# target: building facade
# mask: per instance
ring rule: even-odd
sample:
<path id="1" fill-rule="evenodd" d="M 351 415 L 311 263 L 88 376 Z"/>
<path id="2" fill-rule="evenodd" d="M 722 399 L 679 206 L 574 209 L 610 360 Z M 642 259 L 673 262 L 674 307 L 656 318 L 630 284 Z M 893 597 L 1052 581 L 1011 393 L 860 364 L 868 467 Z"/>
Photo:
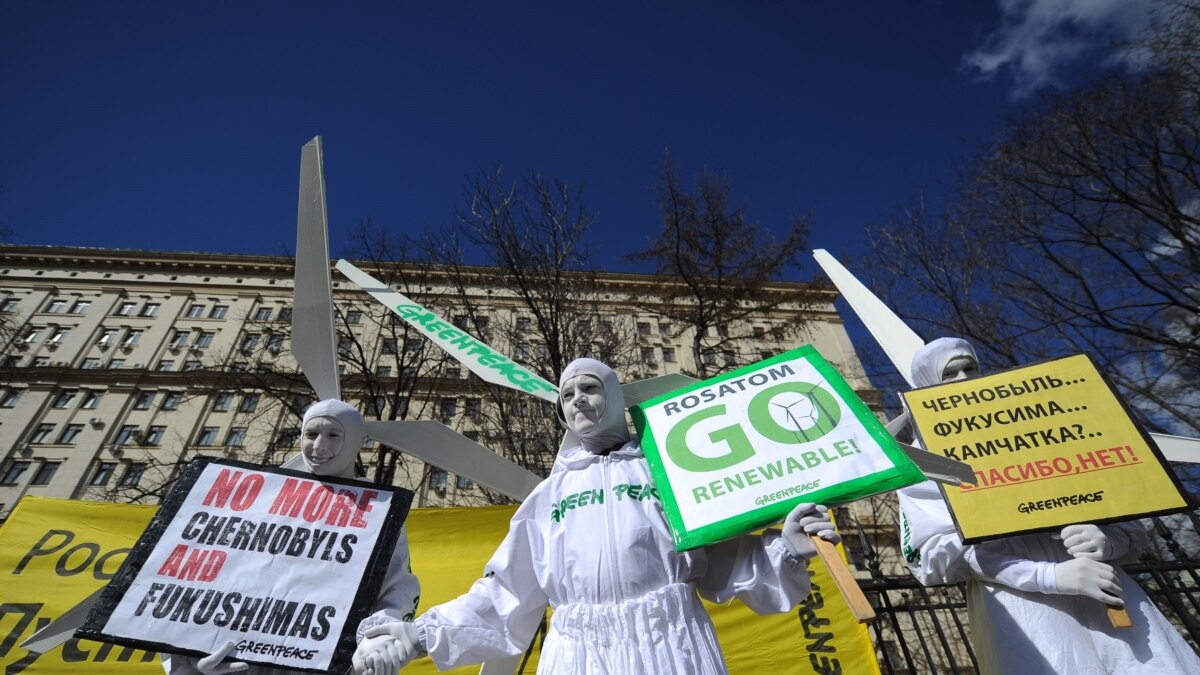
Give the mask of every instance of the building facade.
<path id="1" fill-rule="evenodd" d="M 25 495 L 157 503 L 187 460 L 200 453 L 276 465 L 297 452 L 300 416 L 313 397 L 290 354 L 293 263 L 290 258 L 49 247 L 0 246 L 0 439 L 0 519 Z M 398 321 L 377 302 L 333 272 L 344 398 L 360 407 L 367 419 L 434 419 L 544 475 L 550 469 L 560 433 L 551 407 L 528 396 L 498 394 Z M 595 322 L 586 326 L 593 337 L 582 350 L 615 364 L 624 381 L 672 373 L 697 373 L 699 357 L 711 371 L 749 363 L 807 342 L 816 346 L 869 401 L 876 401 L 834 307 L 835 291 L 803 284 L 775 283 L 770 291 L 796 296 L 763 315 L 712 330 L 712 348 L 697 356 L 693 346 L 694 329 L 672 323 L 647 308 L 667 281 L 647 275 L 601 274 L 590 300 Z M 515 294 L 495 286 L 494 270 L 477 269 L 464 276 L 428 268 L 404 277 L 411 297 L 535 370 L 547 350 L 532 326 L 538 321 Z M 498 500 L 469 481 L 368 442 L 361 456 L 368 477 L 416 491 L 421 506 L 478 504 Z"/>

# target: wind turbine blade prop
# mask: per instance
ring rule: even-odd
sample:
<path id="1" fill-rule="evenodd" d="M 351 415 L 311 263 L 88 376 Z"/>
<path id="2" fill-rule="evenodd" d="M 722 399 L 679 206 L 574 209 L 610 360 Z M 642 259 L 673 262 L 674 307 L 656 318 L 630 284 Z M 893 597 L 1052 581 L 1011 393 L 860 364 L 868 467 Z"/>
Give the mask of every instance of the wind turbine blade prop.
<path id="1" fill-rule="evenodd" d="M 1158 446 L 1165 459 L 1173 462 L 1200 463 L 1200 439 L 1165 434 L 1151 433 L 1150 435 Z"/>
<path id="2" fill-rule="evenodd" d="M 84 624 L 91 609 L 99 600 L 106 586 L 102 586 L 89 596 L 44 627 L 36 632 L 19 645 L 23 648 L 33 653 L 43 654 L 64 643 L 72 637 L 75 631 Z"/>
<path id="3" fill-rule="evenodd" d="M 944 457 L 911 445 L 897 442 L 897 444 L 925 475 L 929 479 L 938 482 L 953 485 L 961 485 L 962 483 L 977 484 L 977 479 L 969 464 Z"/>
<path id="4" fill-rule="evenodd" d="M 910 371 L 912 360 L 918 350 L 924 345 L 924 341 L 838 261 L 824 249 L 818 249 L 813 252 L 814 257 L 841 293 L 898 370 L 909 384 L 913 386 L 912 376 Z"/>
<path id="5" fill-rule="evenodd" d="M 696 379 L 679 373 L 674 373 L 645 379 L 623 385 L 622 390 L 627 408 L 638 404 L 697 381 Z"/>
<path id="6" fill-rule="evenodd" d="M 295 261 L 294 298 L 291 339 L 293 356 L 320 400 L 341 399 L 335 347 L 335 332 L 328 244 L 325 187 L 322 165 L 322 139 L 318 136 L 302 147 L 297 226 L 297 247 Z"/>
<path id="7" fill-rule="evenodd" d="M 375 440 L 403 451 L 425 462 L 467 478 L 487 488 L 522 502 L 542 479 L 530 471 L 470 440 L 436 421 L 419 420 L 415 421 L 367 421 L 365 426 L 366 434 Z"/>
<path id="8" fill-rule="evenodd" d="M 485 381 L 528 393 L 552 403 L 557 401 L 557 389 L 553 384 L 514 362 L 505 355 L 473 337 L 407 297 L 382 283 L 345 260 L 339 260 L 336 266 L 340 272 L 423 334 Z"/>

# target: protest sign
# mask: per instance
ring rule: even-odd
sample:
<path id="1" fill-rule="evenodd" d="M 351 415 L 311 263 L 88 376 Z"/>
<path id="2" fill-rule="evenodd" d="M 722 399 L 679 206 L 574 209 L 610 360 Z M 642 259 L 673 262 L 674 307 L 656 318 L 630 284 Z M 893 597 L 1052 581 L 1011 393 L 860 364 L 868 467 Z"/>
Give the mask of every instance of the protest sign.
<path id="1" fill-rule="evenodd" d="M 840 375 L 809 345 L 684 388 L 630 408 L 678 550 L 701 546 L 781 520 L 799 502 L 842 503 L 923 481 L 924 477 Z"/>
<path id="2" fill-rule="evenodd" d="M 311 672 L 343 671 L 350 666 L 356 624 L 370 612 L 411 500 L 411 493 L 353 481 L 324 477 L 221 459 L 199 458 L 192 461 L 77 635 L 128 646 L 200 655 L 212 653 L 228 640 L 237 643 L 235 659 Z"/>
<path id="3" fill-rule="evenodd" d="M 1057 529 L 1076 522 L 1099 523 L 1181 511 L 1190 507 L 1173 473 L 1168 470 L 1159 451 L 1088 355 L 1073 355 L 983 377 L 914 390 L 903 394 L 924 448 L 928 451 L 969 463 L 978 481 L 976 485 L 941 486 L 964 542 L 971 543 L 1012 534 Z"/>

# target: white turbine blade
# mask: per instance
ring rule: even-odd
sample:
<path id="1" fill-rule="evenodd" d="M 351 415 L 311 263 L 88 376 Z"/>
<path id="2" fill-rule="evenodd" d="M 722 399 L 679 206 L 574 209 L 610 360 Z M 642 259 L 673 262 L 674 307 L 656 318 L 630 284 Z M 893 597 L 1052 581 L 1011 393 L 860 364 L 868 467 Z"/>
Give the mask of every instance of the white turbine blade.
<path id="1" fill-rule="evenodd" d="M 552 403 L 557 401 L 557 388 L 545 379 L 517 364 L 500 352 L 460 330 L 434 313 L 377 280 L 345 260 L 339 260 L 336 266 L 339 271 L 373 297 L 391 310 L 485 381 L 528 393 Z M 422 321 L 413 320 L 412 316 L 424 317 Z"/>
<path id="2" fill-rule="evenodd" d="M 366 434 L 373 439 L 411 455 L 425 462 L 469 479 L 487 488 L 522 502 L 542 479 L 526 469 L 435 421 L 420 420 L 416 421 L 366 421 Z"/>
<path id="3" fill-rule="evenodd" d="M 954 485 L 959 485 L 963 483 L 976 484 L 977 480 L 970 466 L 963 462 L 955 460 L 903 443 L 896 443 L 929 479 L 938 482 Z"/>
<path id="4" fill-rule="evenodd" d="M 914 386 L 910 370 L 912 360 L 918 350 L 924 345 L 924 341 L 889 308 L 839 262 L 824 249 L 818 249 L 813 252 L 814 257 L 870 332 L 909 385 Z"/>
<path id="5" fill-rule="evenodd" d="M 911 416 L 908 410 L 906 410 L 885 424 L 885 428 L 894 439 L 911 421 Z"/>
<path id="6" fill-rule="evenodd" d="M 1154 440 L 1166 460 L 1174 462 L 1200 463 L 1200 439 L 1163 434 L 1151 433 L 1150 435 Z"/>
<path id="7" fill-rule="evenodd" d="M 692 383 L 697 382 L 697 380 L 686 375 L 675 373 L 645 379 L 623 385 L 622 390 L 627 408 L 638 404 Z"/>
<path id="8" fill-rule="evenodd" d="M 43 654 L 64 643 L 71 638 L 76 630 L 83 626 L 92 607 L 99 601 L 100 597 L 106 586 L 102 586 L 93 593 L 21 643 L 21 647 L 31 652 Z"/>
<path id="9" fill-rule="evenodd" d="M 521 655 L 514 657 L 508 657 L 501 659 L 490 660 L 482 664 L 479 675 L 513 675 L 519 666 L 522 659 Z"/>
<path id="10" fill-rule="evenodd" d="M 330 279 L 325 186 L 322 164 L 322 141 L 319 135 L 303 146 L 302 151 L 299 193 L 291 342 L 293 356 L 320 400 L 341 399 L 337 364 L 331 278 Z"/>

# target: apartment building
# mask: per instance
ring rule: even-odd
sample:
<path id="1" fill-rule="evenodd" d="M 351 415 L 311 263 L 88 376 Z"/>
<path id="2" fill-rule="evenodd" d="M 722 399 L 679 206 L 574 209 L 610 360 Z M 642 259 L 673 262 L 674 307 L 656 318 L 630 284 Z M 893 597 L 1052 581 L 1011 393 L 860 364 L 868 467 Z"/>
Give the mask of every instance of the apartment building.
<path id="1" fill-rule="evenodd" d="M 313 397 L 290 355 L 293 260 L 280 257 L 2 245 L 0 259 L 0 520 L 26 495 L 156 502 L 187 460 L 200 453 L 277 464 L 298 451 L 299 416 Z M 356 288 L 333 272 L 344 398 L 360 407 L 368 419 L 435 419 L 538 472 L 548 471 L 560 434 L 550 407 L 526 395 L 499 396 Z M 645 308 L 669 281 L 644 274 L 601 274 L 595 292 L 594 356 L 613 359 L 626 381 L 670 373 L 697 373 L 692 330 Z M 754 319 L 712 329 L 714 344 L 731 333 L 745 337 L 699 356 L 711 367 L 732 368 L 809 342 L 834 364 L 870 404 L 876 402 L 833 304 L 836 294 L 831 288 L 780 282 L 770 289 L 796 298 Z M 480 268 L 464 276 L 429 267 L 404 278 L 412 297 L 521 362 L 535 366 L 546 350 L 531 327 L 536 321 L 517 295 L 495 285 L 495 270 Z M 367 441 L 360 456 L 369 476 L 417 491 L 419 505 L 470 505 L 496 499 L 469 481 Z"/>

